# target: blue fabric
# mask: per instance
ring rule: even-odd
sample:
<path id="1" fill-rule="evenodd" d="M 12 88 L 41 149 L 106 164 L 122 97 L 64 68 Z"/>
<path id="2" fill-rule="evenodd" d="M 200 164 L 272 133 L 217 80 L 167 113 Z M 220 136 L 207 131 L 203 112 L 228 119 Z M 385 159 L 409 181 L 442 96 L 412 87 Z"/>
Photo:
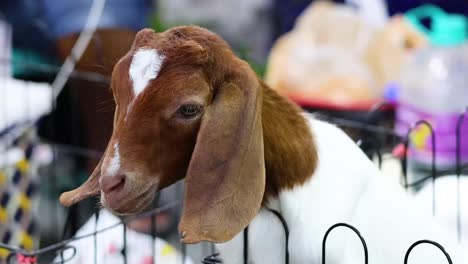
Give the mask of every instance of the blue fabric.
<path id="1" fill-rule="evenodd" d="M 0 19 L 5 19 L 12 25 L 13 31 L 13 44 L 15 48 L 26 49 L 50 56 L 54 55 L 54 47 L 55 39 L 71 33 L 76 33 L 81 32 L 85 24 L 93 0 L 0 0 Z M 98 28 L 124 28 L 138 30 L 148 25 L 150 16 L 152 12 L 152 4 L 153 0 L 107 0 Z"/>
<path id="2" fill-rule="evenodd" d="M 468 16 L 468 1 L 464 0 L 390 0 L 386 0 L 388 8 L 390 14 L 393 15 L 397 13 L 401 13 L 424 4 L 432 4 L 436 5 L 440 7 L 446 11 L 452 13 L 458 13 L 463 15 Z"/>
<path id="3" fill-rule="evenodd" d="M 296 19 L 309 4 L 314 1 L 308 0 L 274 0 L 273 3 L 272 13 L 273 31 L 273 40 L 280 36 L 289 31 L 293 28 Z"/>
<path id="4" fill-rule="evenodd" d="M 82 31 L 92 4 L 93 0 L 42 0 L 42 5 L 44 16 L 53 36 L 57 38 L 68 34 Z M 107 0 L 101 17 L 99 23 L 99 28 L 124 28 L 138 30 L 148 25 L 150 15 L 152 11 L 152 0 Z"/>
<path id="5" fill-rule="evenodd" d="M 11 24 L 13 32 L 13 44 L 15 48 L 29 49 L 50 55 L 53 50 L 52 40 L 46 25 L 41 18 L 39 3 L 37 0 L 0 0 L 0 19 L 6 20 L 7 22 Z"/>

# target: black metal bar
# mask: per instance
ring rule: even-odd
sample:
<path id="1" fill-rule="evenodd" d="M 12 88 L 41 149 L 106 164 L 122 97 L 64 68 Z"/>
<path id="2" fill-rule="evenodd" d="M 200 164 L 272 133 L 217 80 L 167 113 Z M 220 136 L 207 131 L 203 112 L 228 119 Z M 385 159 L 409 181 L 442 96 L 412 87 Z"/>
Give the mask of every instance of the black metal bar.
<path id="1" fill-rule="evenodd" d="M 183 203 L 180 201 L 176 201 L 162 207 L 153 209 L 143 213 L 133 216 L 128 217 L 124 220 L 122 220 L 116 223 L 87 234 L 78 236 L 65 240 L 59 242 L 45 247 L 37 250 L 27 251 L 21 248 L 15 247 L 9 245 L 4 243 L 0 243 L 0 247 L 14 252 L 20 254 L 27 256 L 31 256 L 40 255 L 50 252 L 55 252 L 62 248 L 67 247 L 69 243 L 93 236 L 94 237 L 99 233 L 116 228 L 124 223 L 128 223 L 130 221 L 134 219 L 140 219 L 148 216 L 154 214 L 162 212 L 179 205 Z"/>
<path id="2" fill-rule="evenodd" d="M 69 249 L 72 249 L 72 255 L 68 258 L 59 262 L 55 262 L 52 264 L 62 264 L 70 261 L 75 257 L 77 253 L 77 249 L 73 246 L 68 245 L 64 247 L 60 250 L 60 254 L 63 255 L 63 251 L 64 252 Z"/>
<path id="3" fill-rule="evenodd" d="M 407 169 L 408 149 L 410 141 L 410 136 L 414 129 L 420 126 L 421 125 L 426 125 L 430 131 L 431 133 L 431 142 L 433 150 L 432 151 L 432 175 L 434 179 L 436 171 L 435 166 L 435 135 L 431 124 L 425 120 L 420 120 L 408 129 L 407 133 L 404 139 L 404 144 L 403 167 L 403 172 L 405 189 L 413 185 L 408 183 L 407 174 Z"/>
<path id="4" fill-rule="evenodd" d="M 58 189 L 58 179 L 57 175 L 58 169 L 58 165 L 57 160 L 60 156 L 56 147 L 53 145 L 51 146 L 52 152 L 52 158 L 50 166 L 52 170 L 51 177 L 52 175 L 51 184 L 53 191 L 53 195 L 58 195 L 56 193 Z M 51 220 L 51 224 L 56 227 L 59 226 L 59 221 L 60 217 L 59 212 L 59 205 L 56 203 L 51 205 L 52 207 L 50 216 L 54 216 Z M 56 134 L 57 123 L 56 125 L 57 120 L 56 116 L 53 112 L 50 116 L 51 120 L 50 133 L 51 138 L 55 140 L 57 139 L 57 132 Z M 55 99 L 51 95 L 51 109 L 56 109 L 57 103 Z M 52 92 L 53 94 L 53 89 Z"/>
<path id="5" fill-rule="evenodd" d="M 465 117 L 468 112 L 468 107 L 466 107 L 465 111 L 462 112 L 459 116 L 456 127 L 456 164 L 457 186 L 457 238 L 459 243 L 461 240 L 461 234 L 462 230 L 461 223 L 461 210 L 460 187 L 460 179 L 462 171 L 461 150 L 461 143 L 462 145 L 461 138 L 461 128 Z"/>
<path id="6" fill-rule="evenodd" d="M 345 127 L 361 129 L 368 131 L 368 132 L 379 133 L 379 134 L 391 136 L 395 138 L 399 138 L 399 134 L 398 136 L 394 131 L 378 126 L 372 125 L 357 121 L 334 117 L 330 117 L 323 114 L 318 113 L 314 113 L 315 117 L 322 120 L 326 120 L 339 126 L 345 126 Z"/>
<path id="7" fill-rule="evenodd" d="M 127 264 L 128 262 L 127 253 L 127 227 L 125 223 L 123 223 L 123 243 L 122 254 L 123 256 L 124 264 Z"/>
<path id="8" fill-rule="evenodd" d="M 387 102 L 381 102 L 372 106 L 365 119 L 365 123 L 369 124 L 373 124 L 378 126 L 378 119 L 377 119 L 381 113 L 381 111 L 386 109 L 385 108 L 393 107 Z M 381 170 L 382 167 L 383 160 L 382 155 L 382 150 L 381 152 L 382 145 L 380 141 L 377 137 L 367 137 L 372 135 L 371 134 L 371 133 L 365 129 L 362 129 L 362 133 L 363 138 L 367 139 L 367 138 L 371 139 L 372 143 L 375 143 L 375 150 L 377 154 L 378 160 L 378 165 Z"/>
<path id="9" fill-rule="evenodd" d="M 101 158 L 104 153 L 105 152 L 91 150 L 84 148 L 71 145 L 45 141 L 41 141 L 47 144 L 52 145 L 56 148 L 62 153 L 69 153 L 77 156 L 81 156 L 91 158 L 98 160 Z"/>
<path id="10" fill-rule="evenodd" d="M 151 253 L 152 259 L 151 263 L 155 264 L 156 263 L 155 258 L 156 260 L 156 231 L 157 227 L 156 226 L 156 222 L 154 217 L 151 217 Z"/>
<path id="11" fill-rule="evenodd" d="M 157 214 L 155 214 L 150 216 L 151 232 L 151 243 L 152 241 L 151 247 L 151 251 L 152 259 L 151 263 L 155 264 L 156 262 L 156 245 L 157 227 L 156 218 Z M 155 198 L 153 201 L 153 208 L 157 208 L 157 204 L 159 200 L 159 193 L 157 193 Z"/>
<path id="12" fill-rule="evenodd" d="M 211 253 L 212 255 L 216 254 L 215 244 L 214 243 L 210 243 Z"/>
<path id="13" fill-rule="evenodd" d="M 354 226 L 344 223 L 337 223 L 328 229 L 325 234 L 322 243 L 322 264 L 326 264 L 326 242 L 329 235 L 331 231 L 338 227 L 345 227 L 352 230 L 359 238 L 362 244 L 364 252 L 364 264 L 368 264 L 368 250 L 367 245 L 364 238 L 362 237 L 360 233 Z"/>
<path id="14" fill-rule="evenodd" d="M 376 145 L 374 149 L 375 149 L 377 156 L 378 162 L 378 166 L 380 170 L 382 167 L 383 161 L 383 157 L 381 149 L 381 145 L 379 140 L 375 138 L 371 138 L 371 142 L 374 142 Z M 366 150 L 361 146 L 363 146 L 365 141 L 363 139 L 359 139 L 356 143 L 364 152 Z M 369 155 L 369 158 L 372 159 L 372 156 Z"/>
<path id="15" fill-rule="evenodd" d="M 275 215 L 280 221 L 284 230 L 285 234 L 285 264 L 289 264 L 289 229 L 286 221 L 282 215 L 277 211 L 273 209 L 266 209 Z M 249 241 L 248 232 L 249 228 L 248 226 L 244 229 L 243 234 L 243 260 L 244 264 L 248 264 L 248 251 Z M 202 260 L 202 263 L 206 264 L 217 263 L 222 263 L 222 261 L 219 257 L 219 253 L 215 253 L 214 244 L 212 244 L 211 255 L 207 257 Z"/>
<path id="16" fill-rule="evenodd" d="M 248 247 L 249 243 L 248 238 L 248 234 L 249 226 L 248 226 L 244 229 L 243 234 L 243 256 L 244 264 L 248 264 Z"/>
<path id="17" fill-rule="evenodd" d="M 428 240 L 420 240 L 411 245 L 407 251 L 405 255 L 404 262 L 404 264 L 406 264 L 408 263 L 408 259 L 411 252 L 415 247 L 421 244 L 430 244 L 435 246 L 440 249 L 445 256 L 448 261 L 449 264 L 451 264 L 453 263 L 450 256 L 446 251 L 441 245 L 434 241 Z"/>
<path id="18" fill-rule="evenodd" d="M 97 231 L 98 227 L 98 223 L 100 214 L 100 212 L 98 209 L 95 213 L 95 226 L 93 238 L 94 256 L 94 264 L 96 264 L 98 263 L 97 256 L 97 236 L 98 232 Z"/>
<path id="19" fill-rule="evenodd" d="M 436 140 L 434 130 L 432 126 L 428 121 L 424 120 L 419 120 L 409 129 L 404 140 L 404 146 L 403 167 L 404 185 L 406 189 L 416 184 L 408 184 L 407 173 L 407 168 L 408 150 L 410 138 L 411 133 L 413 132 L 415 128 L 419 127 L 420 125 L 424 125 L 430 130 L 431 138 L 432 149 L 431 154 L 432 158 L 431 165 L 431 175 L 433 187 L 432 200 L 432 211 L 435 216 L 435 191 L 436 169 L 436 150 L 437 152 L 436 144 Z"/>
<path id="20" fill-rule="evenodd" d="M 185 264 L 186 260 L 187 252 L 187 245 L 184 243 L 182 243 L 181 246 L 182 260 L 182 264 Z"/>
<path id="21" fill-rule="evenodd" d="M 223 263 L 221 259 L 219 257 L 219 253 L 215 253 L 211 255 L 207 257 L 205 257 L 202 261 L 201 260 L 202 264 L 214 264 Z"/>
<path id="22" fill-rule="evenodd" d="M 289 264 L 289 229 L 286 221 L 282 215 L 277 211 L 272 209 L 267 209 L 271 212 L 279 219 L 281 223 L 285 233 L 285 264 Z"/>
<path id="23" fill-rule="evenodd" d="M 216 251 L 214 243 L 209 243 L 211 254 L 203 259 L 201 261 L 202 264 L 214 264 L 223 263 L 222 259 L 218 256 L 221 255 L 217 252 Z"/>
<path id="24" fill-rule="evenodd" d="M 376 141 L 378 142 L 376 147 L 376 151 L 378 160 L 378 165 L 379 169 L 382 169 L 383 159 L 382 155 L 381 146 L 380 142 L 377 139 Z"/>
<path id="25" fill-rule="evenodd" d="M 37 251 L 28 253 L 22 249 L 13 247 L 6 247 L 0 246 L 0 248 L 2 248 L 10 250 L 11 252 L 8 256 L 6 260 L 6 263 L 11 264 L 9 263 L 14 263 L 16 262 L 12 262 L 17 255 L 21 255 L 27 257 L 37 257 L 43 254 L 46 254 L 53 251 Z M 55 248 L 54 252 L 58 254 L 63 255 L 63 252 L 70 249 L 72 250 L 72 253 L 70 257 L 66 259 L 62 259 L 57 262 L 52 263 L 55 264 L 60 264 L 65 263 L 71 260 L 76 256 L 77 252 L 76 248 L 74 246 L 70 245 L 66 245 L 60 248 Z"/>
<path id="26" fill-rule="evenodd" d="M 70 79 L 81 80 L 105 84 L 110 84 L 110 77 L 96 72 L 89 71 L 75 70 L 70 74 Z M 28 70 L 32 71 L 36 71 L 38 73 L 46 74 L 55 75 L 59 72 L 60 68 L 59 66 L 41 63 L 32 62 L 30 61 L 25 60 L 21 61 L 17 61 L 21 64 L 21 66 Z M 13 61 L 6 58 L 0 58 L 0 64 L 9 64 Z"/>
<path id="27" fill-rule="evenodd" d="M 69 226 L 71 221 L 71 217 L 72 213 L 71 212 L 76 205 L 73 205 L 68 209 L 65 223 L 63 228 L 62 235 L 62 240 L 66 239 L 66 233 L 68 229 L 68 225 Z M 59 263 L 65 263 L 63 252 L 65 251 L 61 250 L 60 252 L 60 256 L 61 262 Z"/>

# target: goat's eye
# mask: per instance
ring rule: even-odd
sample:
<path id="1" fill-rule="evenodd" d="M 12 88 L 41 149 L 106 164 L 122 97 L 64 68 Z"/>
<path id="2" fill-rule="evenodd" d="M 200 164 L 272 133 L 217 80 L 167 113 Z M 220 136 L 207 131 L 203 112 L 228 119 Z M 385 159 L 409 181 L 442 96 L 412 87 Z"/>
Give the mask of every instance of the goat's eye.
<path id="1" fill-rule="evenodd" d="M 185 104 L 187 105 L 183 105 L 178 109 L 178 113 L 181 117 L 186 118 L 191 118 L 197 116 L 201 111 L 201 106 L 196 104 Z"/>

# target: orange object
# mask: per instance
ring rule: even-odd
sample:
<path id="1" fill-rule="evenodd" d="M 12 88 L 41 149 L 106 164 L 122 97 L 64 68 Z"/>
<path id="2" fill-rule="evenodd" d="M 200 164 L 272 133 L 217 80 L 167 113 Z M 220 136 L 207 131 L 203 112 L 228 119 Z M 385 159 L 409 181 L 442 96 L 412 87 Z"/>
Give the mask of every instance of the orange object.
<path id="1" fill-rule="evenodd" d="M 401 67 L 406 61 L 412 50 L 425 44 L 425 38 L 416 31 L 401 16 L 396 16 L 383 28 L 379 28 L 366 22 L 357 11 L 350 7 L 326 2 L 319 2 L 313 4 L 302 13 L 297 20 L 294 29 L 277 40 L 270 53 L 265 80 L 272 88 L 295 101 L 303 106 L 314 107 L 337 110 L 368 110 L 383 99 L 385 85 L 393 81 L 398 80 Z"/>

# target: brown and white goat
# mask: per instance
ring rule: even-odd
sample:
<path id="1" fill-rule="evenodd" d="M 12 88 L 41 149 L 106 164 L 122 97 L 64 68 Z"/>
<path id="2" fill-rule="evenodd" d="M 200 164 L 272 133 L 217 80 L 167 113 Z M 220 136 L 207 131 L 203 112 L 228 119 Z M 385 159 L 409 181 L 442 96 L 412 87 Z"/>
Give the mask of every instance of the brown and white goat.
<path id="1" fill-rule="evenodd" d="M 383 178 L 376 167 L 344 133 L 334 126 L 310 118 L 296 106 L 274 92 L 258 79 L 247 63 L 237 58 L 226 43 L 216 35 L 200 27 L 189 26 L 174 28 L 160 34 L 146 28 L 138 34 L 130 51 L 115 66 L 112 78 L 112 88 L 117 106 L 115 114 L 113 133 L 101 162 L 85 184 L 77 189 L 63 194 L 59 201 L 67 206 L 100 193 L 103 206 L 119 214 L 137 213 L 148 206 L 158 191 L 185 177 L 186 185 L 183 214 L 179 227 L 184 243 L 196 243 L 204 240 L 218 242 L 225 263 L 237 263 L 241 260 L 242 236 L 238 234 L 249 224 L 250 241 L 249 248 L 251 263 L 283 263 L 285 242 L 282 228 L 277 218 L 264 208 L 269 207 L 280 211 L 288 224 L 290 232 L 290 263 L 318 263 L 321 258 L 321 244 L 325 231 L 336 222 L 345 222 L 355 225 L 368 241 L 370 259 L 375 263 L 401 263 L 405 252 L 412 242 L 424 238 L 443 239 L 443 233 L 437 226 L 417 212 L 404 192 L 399 186 Z M 328 243 L 327 263 L 363 263 L 362 250 L 353 236 L 347 233 L 340 233 Z M 415 257 L 427 263 L 439 263 L 436 250 Z"/>

